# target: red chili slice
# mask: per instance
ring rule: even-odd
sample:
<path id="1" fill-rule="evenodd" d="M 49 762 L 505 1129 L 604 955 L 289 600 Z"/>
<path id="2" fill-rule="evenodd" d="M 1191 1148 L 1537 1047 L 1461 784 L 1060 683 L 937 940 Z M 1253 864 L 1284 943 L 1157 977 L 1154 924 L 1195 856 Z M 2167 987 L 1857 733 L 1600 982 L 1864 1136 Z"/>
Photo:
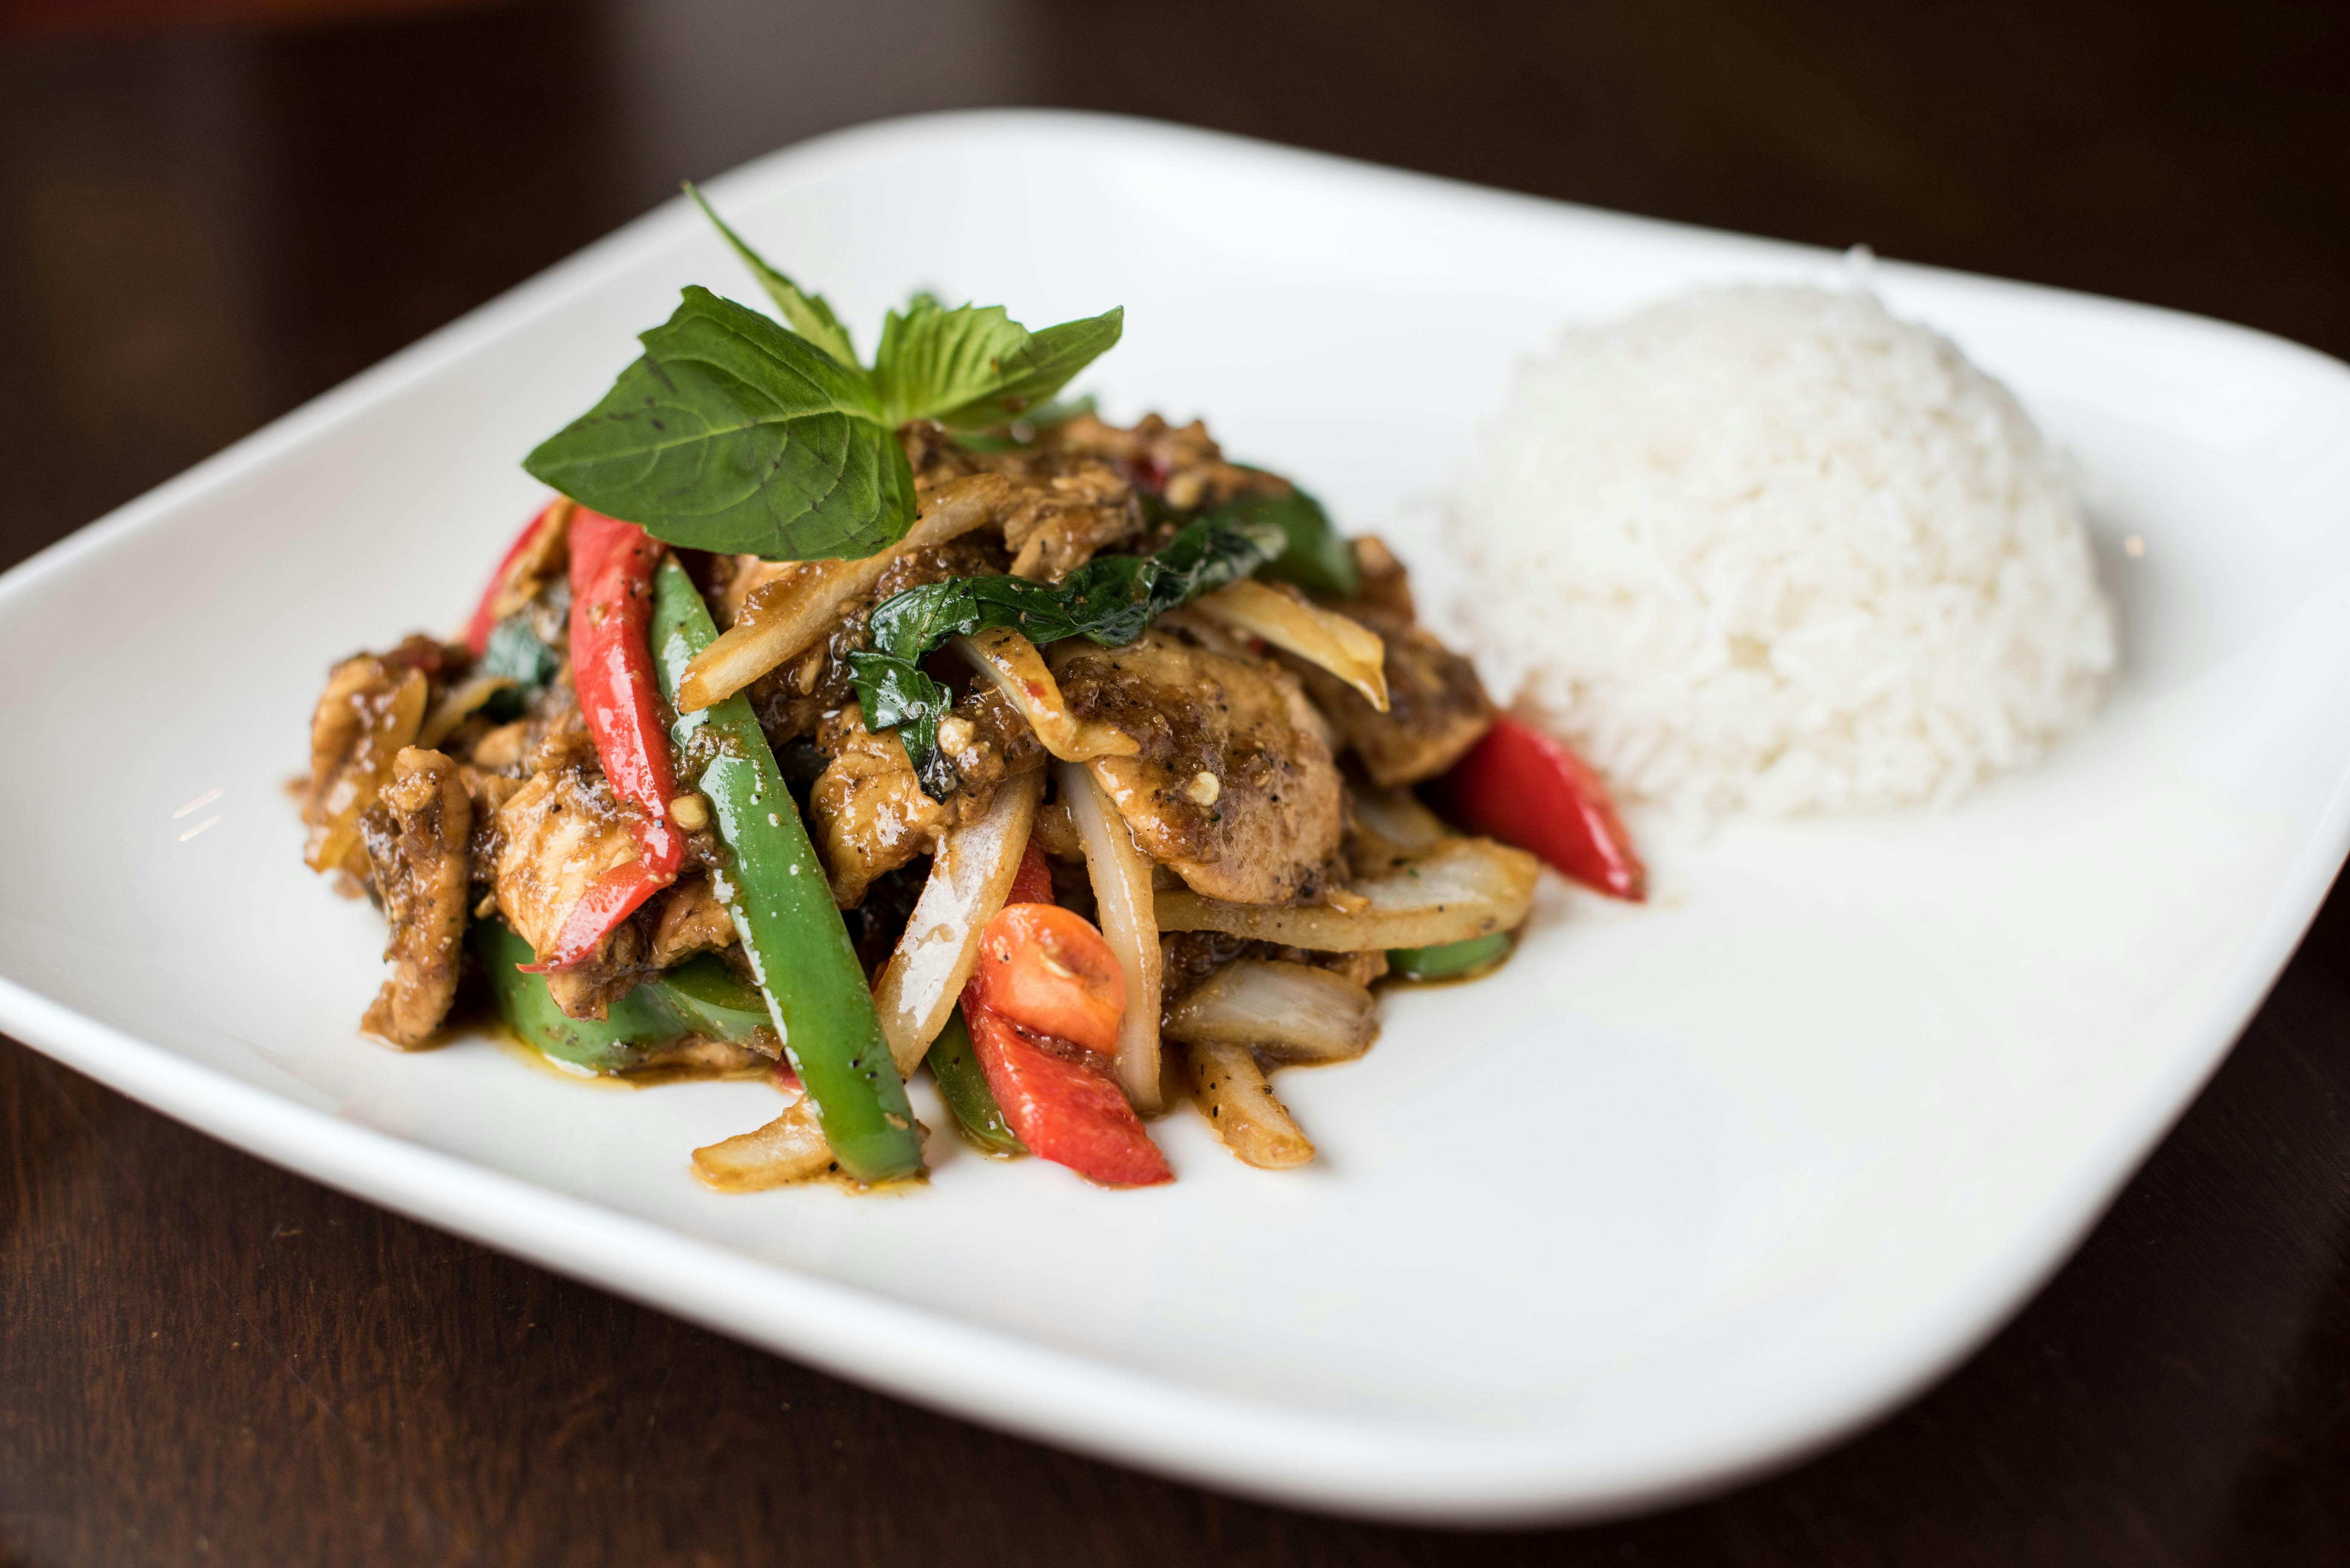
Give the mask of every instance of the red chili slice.
<path id="1" fill-rule="evenodd" d="M 1107 1060 L 1079 1045 L 1033 1036 L 993 1009 L 975 1003 L 967 990 L 962 1006 L 976 1055 L 990 1089 L 1013 1131 L 1034 1155 L 1062 1165 L 1096 1182 L 1113 1187 L 1149 1186 L 1173 1180 L 1173 1174 L 1114 1078 Z"/>
<path id="2" fill-rule="evenodd" d="M 629 826 L 639 852 L 638 861 L 614 867 L 593 884 L 567 918 L 556 951 L 537 967 L 562 971 L 591 957 L 608 934 L 651 894 L 673 883 L 683 860 L 684 838 L 668 814 L 677 794 L 667 732 L 649 645 L 652 577 L 665 549 L 637 525 L 577 508 L 570 523 L 570 564 L 574 597 L 569 628 L 574 682 L 585 722 L 614 794 L 638 808 Z"/>
<path id="3" fill-rule="evenodd" d="M 1645 898 L 1645 870 L 1597 774 L 1556 739 L 1505 715 L 1445 777 L 1443 787 L 1457 819 L 1478 831 L 1532 851 L 1563 873 L 1613 896 L 1638 902 Z"/>

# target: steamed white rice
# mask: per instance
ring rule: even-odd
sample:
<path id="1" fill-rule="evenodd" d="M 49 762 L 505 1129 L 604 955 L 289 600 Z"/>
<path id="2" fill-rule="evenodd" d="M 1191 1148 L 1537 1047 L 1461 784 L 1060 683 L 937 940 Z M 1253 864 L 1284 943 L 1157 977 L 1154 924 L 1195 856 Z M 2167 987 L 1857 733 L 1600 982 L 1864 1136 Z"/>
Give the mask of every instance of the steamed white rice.
<path id="1" fill-rule="evenodd" d="M 1568 332 L 1555 358 L 1528 367 L 1477 474 L 1451 509 L 1449 527 L 1471 584 L 1463 628 L 1498 696 L 1582 752 L 1622 793 L 1698 815 L 1860 810 L 1953 801 L 1990 777 L 2028 763 L 2091 719 L 2116 659 L 2113 615 L 2097 587 L 2080 506 L 2065 471 L 2011 395 L 1936 332 L 1896 318 L 1867 293 L 1751 286 L 1690 295 L 1604 328 Z"/>

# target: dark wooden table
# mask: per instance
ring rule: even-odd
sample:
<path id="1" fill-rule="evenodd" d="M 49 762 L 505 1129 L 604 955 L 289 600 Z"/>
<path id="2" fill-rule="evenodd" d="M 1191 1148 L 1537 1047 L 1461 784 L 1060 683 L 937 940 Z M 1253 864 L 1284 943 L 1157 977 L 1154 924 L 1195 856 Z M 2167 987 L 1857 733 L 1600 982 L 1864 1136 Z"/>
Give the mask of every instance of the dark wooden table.
<path id="1" fill-rule="evenodd" d="M 715 0 L 527 5 L 310 32 L 0 44 L 0 563 L 18 559 L 708 173 L 798 136 L 893 111 L 991 102 L 1056 102 L 1155 114 L 1620 208 L 2107 292 L 2238 319 L 2350 355 L 2350 25 L 2341 5 L 1947 5 L 1928 8 L 1758 0 L 1443 6 L 1430 1 L 886 0 L 857 8 Z M 0 1553 L 29 1563 L 2264 1563 L 2350 1562 L 2350 896 L 2336 896 L 2232 1057 L 2069 1266 L 1963 1370 L 1876 1429 L 1785 1474 L 1657 1517 L 1555 1533 L 1474 1535 L 1366 1527 L 1237 1501 L 1006 1438 L 868 1393 L 338 1196 L 198 1136 L 11 1043 L 0 1043 Z M 58 771 L 137 764 L 134 755 L 12 760 Z M 1048 222 L 1051 171 L 1024 171 Z"/>

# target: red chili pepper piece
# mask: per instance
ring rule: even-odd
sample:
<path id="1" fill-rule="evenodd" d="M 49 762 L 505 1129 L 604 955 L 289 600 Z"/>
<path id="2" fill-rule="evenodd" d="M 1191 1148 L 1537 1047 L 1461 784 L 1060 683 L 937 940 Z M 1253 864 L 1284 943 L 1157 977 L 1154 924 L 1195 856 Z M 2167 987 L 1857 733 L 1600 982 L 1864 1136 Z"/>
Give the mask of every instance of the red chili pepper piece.
<path id="1" fill-rule="evenodd" d="M 1646 872 L 1597 774 L 1556 739 L 1504 715 L 1446 777 L 1443 785 L 1456 817 L 1475 830 L 1529 850 L 1566 875 L 1615 897 L 1638 901 L 1645 898 Z"/>
<path id="2" fill-rule="evenodd" d="M 570 567 L 574 596 L 569 630 L 574 681 L 584 719 L 614 794 L 639 808 L 630 826 L 639 859 L 611 869 L 588 888 L 566 919 L 556 951 L 538 967 L 560 971 L 581 962 L 652 893 L 673 883 L 682 862 L 684 839 L 670 817 L 670 803 L 677 794 L 667 731 L 649 646 L 652 578 L 664 550 L 638 526 L 579 508 L 574 511 L 570 525 Z"/>
<path id="3" fill-rule="evenodd" d="M 1106 1057 L 1114 1054 L 1127 1000 L 1125 975 L 1100 930 L 1076 913 L 1046 902 L 1008 903 L 984 926 L 978 942 L 975 968 L 965 988 L 965 1001 L 1000 1014 L 1033 1034 L 1068 1042 Z"/>
<path id="4" fill-rule="evenodd" d="M 495 607 L 516 562 L 562 503 L 558 499 L 535 515 L 512 542 L 483 594 L 469 623 L 465 641 L 471 652 L 477 659 L 483 656 L 496 623 Z"/>
<path id="5" fill-rule="evenodd" d="M 1030 1151 L 1105 1186 L 1149 1186 L 1173 1180 L 1173 1174 L 1117 1083 L 1106 1059 L 1079 1046 L 1031 1034 L 991 1009 L 975 1003 L 967 992 L 962 1005 L 976 1054 L 990 1089 L 1011 1128 Z"/>
<path id="6" fill-rule="evenodd" d="M 1006 899 L 1007 904 L 1038 903 L 1050 904 L 1055 902 L 1051 876 L 1044 854 L 1032 836 L 1025 845 L 1021 861 Z"/>

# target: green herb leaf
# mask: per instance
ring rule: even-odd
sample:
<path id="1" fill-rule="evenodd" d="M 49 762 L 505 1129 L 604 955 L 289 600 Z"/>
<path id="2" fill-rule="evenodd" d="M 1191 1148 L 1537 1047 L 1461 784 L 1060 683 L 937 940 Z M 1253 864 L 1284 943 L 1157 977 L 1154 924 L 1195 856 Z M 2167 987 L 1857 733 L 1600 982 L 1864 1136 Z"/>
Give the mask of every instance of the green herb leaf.
<path id="1" fill-rule="evenodd" d="M 1281 529 L 1287 541 L 1279 557 L 1262 571 L 1264 576 L 1294 584 L 1308 592 L 1333 597 L 1350 597 L 1360 590 L 1359 568 L 1351 545 L 1339 534 L 1316 499 L 1299 489 L 1283 493 L 1243 495 L 1203 514 L 1209 518 L 1228 523 L 1268 523 Z"/>
<path id="2" fill-rule="evenodd" d="M 876 734 L 896 728 L 926 793 L 942 800 L 958 782 L 952 765 L 937 748 L 936 728 L 951 702 L 951 692 L 920 669 L 920 661 L 955 637 L 991 628 L 1016 628 L 1039 646 L 1079 635 L 1107 648 L 1135 642 L 1157 616 L 1245 576 L 1277 556 L 1286 545 L 1286 535 L 1270 522 L 1201 520 L 1189 525 L 1154 556 L 1098 556 L 1055 585 L 1005 576 L 946 579 L 906 590 L 878 604 L 867 618 L 874 649 L 847 655 L 868 729 Z"/>
<path id="3" fill-rule="evenodd" d="M 535 476 L 596 511 L 636 523 L 673 545 L 786 559 L 868 556 L 901 537 L 915 517 L 914 480 L 892 427 L 884 423 L 866 378 L 765 317 L 698 286 L 688 286 L 672 318 L 640 336 L 645 350 L 595 409 L 534 450 L 523 466 Z"/>
<path id="4" fill-rule="evenodd" d="M 862 370 L 848 333 L 822 296 L 803 291 L 791 279 L 769 264 L 722 219 L 690 181 L 682 188 L 743 260 L 794 329 L 844 367 L 853 370 Z"/>
<path id="5" fill-rule="evenodd" d="M 953 429 L 984 429 L 1004 425 L 1048 400 L 1091 361 L 1118 342 L 1122 331 L 1122 308 L 1031 333 L 999 306 L 945 307 L 923 294 L 886 318 L 872 373 L 885 417 L 893 425 L 918 419 L 934 419 Z"/>
<path id="6" fill-rule="evenodd" d="M 960 783 L 958 772 L 937 744 L 937 727 L 952 704 L 952 692 L 923 671 L 913 659 L 892 654 L 859 650 L 847 655 L 868 730 L 876 734 L 896 730 L 926 794 L 943 801 Z"/>
<path id="7" fill-rule="evenodd" d="M 517 612 L 496 624 L 486 643 L 483 656 L 473 667 L 475 675 L 502 677 L 528 691 L 543 687 L 555 677 L 560 666 L 560 653 L 539 638 L 527 610 Z"/>

